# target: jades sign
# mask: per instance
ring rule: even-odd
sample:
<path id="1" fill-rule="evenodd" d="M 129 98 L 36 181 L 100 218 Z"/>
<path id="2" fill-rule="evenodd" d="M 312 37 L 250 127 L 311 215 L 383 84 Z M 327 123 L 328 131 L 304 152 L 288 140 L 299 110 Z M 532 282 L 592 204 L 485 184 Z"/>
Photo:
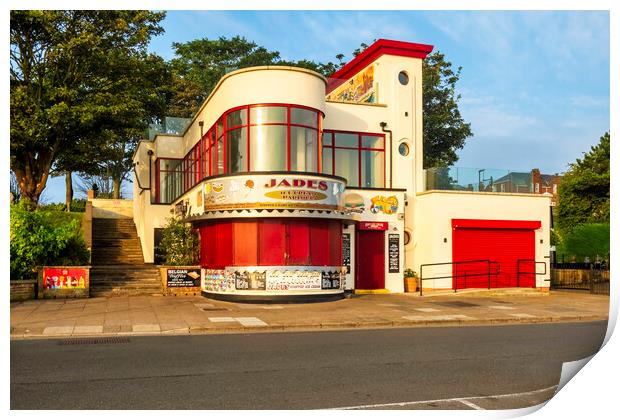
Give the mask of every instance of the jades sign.
<path id="1" fill-rule="evenodd" d="M 243 175 L 223 177 L 205 182 L 203 189 L 204 199 L 204 211 L 217 210 L 242 209 L 266 209 L 281 208 L 336 210 L 344 210 L 344 197 L 345 183 L 339 179 L 320 176 L 279 176 L 279 174 L 247 174 Z"/>

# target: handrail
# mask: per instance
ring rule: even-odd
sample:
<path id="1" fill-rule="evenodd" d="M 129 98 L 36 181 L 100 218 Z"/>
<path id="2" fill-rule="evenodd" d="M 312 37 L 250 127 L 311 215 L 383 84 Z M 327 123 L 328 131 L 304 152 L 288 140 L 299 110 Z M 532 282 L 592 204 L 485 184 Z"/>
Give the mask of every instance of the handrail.
<path id="1" fill-rule="evenodd" d="M 517 259 L 517 287 L 520 287 L 520 275 L 523 274 L 546 275 L 547 273 L 547 265 L 546 261 L 537 261 L 533 259 Z M 534 263 L 534 272 L 524 272 L 520 271 L 520 266 L 522 262 L 525 262 Z M 541 273 L 537 272 L 537 264 L 543 264 L 545 270 Z M 534 282 L 534 287 L 536 287 L 536 282 Z"/>
<path id="2" fill-rule="evenodd" d="M 433 279 L 433 280 L 438 279 L 451 278 L 455 279 L 454 284 L 454 291 L 456 294 L 458 287 L 458 277 L 469 277 L 485 275 L 486 274 L 488 278 L 488 288 L 491 289 L 491 274 L 497 275 L 500 271 L 500 266 L 499 262 L 495 261 L 487 260 L 470 260 L 468 261 L 449 262 L 441 263 L 434 263 L 424 264 L 420 265 L 420 296 L 424 295 L 423 294 L 423 281 Z M 487 263 L 487 271 L 485 272 L 473 274 L 454 275 L 454 272 L 451 276 L 446 276 L 432 277 L 424 278 L 423 273 L 423 267 L 446 265 L 452 265 L 465 264 L 467 263 Z M 491 273 L 491 264 L 497 264 L 497 270 L 495 273 Z"/>

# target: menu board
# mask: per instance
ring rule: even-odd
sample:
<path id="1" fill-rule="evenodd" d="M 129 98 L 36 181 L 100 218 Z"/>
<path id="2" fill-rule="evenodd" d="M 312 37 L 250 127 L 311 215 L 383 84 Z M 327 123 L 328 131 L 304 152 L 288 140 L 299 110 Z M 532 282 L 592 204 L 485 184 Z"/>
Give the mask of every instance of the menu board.
<path id="1" fill-rule="evenodd" d="M 342 253 L 343 263 L 346 267 L 346 273 L 348 274 L 352 271 L 350 270 L 351 260 L 351 246 L 350 233 L 344 233 L 342 239 Z"/>
<path id="2" fill-rule="evenodd" d="M 201 276 L 200 269 L 167 269 L 167 275 L 166 281 L 167 287 L 195 287 L 200 286 L 200 278 Z"/>
<path id="3" fill-rule="evenodd" d="M 389 273 L 398 273 L 400 264 L 400 243 L 399 234 L 388 234 L 388 259 Z"/>
<path id="4" fill-rule="evenodd" d="M 235 289 L 240 290 L 266 290 L 266 273 L 250 272 L 245 271 L 243 272 L 234 272 L 235 285 Z"/>
<path id="5" fill-rule="evenodd" d="M 321 277 L 321 289 L 325 290 L 328 289 L 340 289 L 341 283 L 341 273 L 336 271 L 337 272 L 322 272 Z"/>

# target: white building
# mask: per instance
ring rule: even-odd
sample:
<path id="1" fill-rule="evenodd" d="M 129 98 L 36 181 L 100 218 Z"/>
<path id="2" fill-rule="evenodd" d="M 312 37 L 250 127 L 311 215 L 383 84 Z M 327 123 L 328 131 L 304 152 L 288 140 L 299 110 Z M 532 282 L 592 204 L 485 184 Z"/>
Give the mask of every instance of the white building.
<path id="1" fill-rule="evenodd" d="M 460 178 L 447 170 L 423 170 L 422 62 L 433 46 L 380 39 L 329 79 L 302 68 L 272 66 L 248 68 L 228 73 L 221 79 L 182 135 L 159 134 L 151 141 L 141 141 L 135 152 L 134 217 L 146 262 L 153 262 L 156 230 L 163 227 L 172 211 L 192 224 L 201 234 L 202 293 L 216 297 L 249 300 L 259 298 L 325 298 L 342 296 L 343 290 L 403 292 L 403 269 L 410 268 L 421 274 L 423 290 L 510 287 L 548 288 L 544 273 L 548 259 L 550 220 L 549 197 L 536 194 L 514 194 L 491 192 L 488 173 L 477 171 L 467 185 L 459 189 Z"/>

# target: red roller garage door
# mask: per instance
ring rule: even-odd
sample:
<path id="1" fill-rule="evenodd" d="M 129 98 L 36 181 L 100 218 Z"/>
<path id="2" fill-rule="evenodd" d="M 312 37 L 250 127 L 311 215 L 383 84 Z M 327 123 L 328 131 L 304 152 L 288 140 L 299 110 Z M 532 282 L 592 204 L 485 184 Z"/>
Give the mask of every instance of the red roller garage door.
<path id="1" fill-rule="evenodd" d="M 489 287 L 488 264 L 480 262 L 467 263 L 467 261 L 488 260 L 499 264 L 492 264 L 490 268 L 492 273 L 490 277 L 491 287 L 535 287 L 535 276 L 531 274 L 521 274 L 517 277 L 518 265 L 518 260 L 535 260 L 535 229 L 540 228 L 541 223 L 537 221 L 474 220 L 470 219 L 453 219 L 452 223 L 453 233 L 453 262 L 461 262 L 453 266 L 453 288 L 485 288 Z M 522 262 L 519 266 L 521 272 L 534 272 L 534 264 L 530 262 Z"/>

